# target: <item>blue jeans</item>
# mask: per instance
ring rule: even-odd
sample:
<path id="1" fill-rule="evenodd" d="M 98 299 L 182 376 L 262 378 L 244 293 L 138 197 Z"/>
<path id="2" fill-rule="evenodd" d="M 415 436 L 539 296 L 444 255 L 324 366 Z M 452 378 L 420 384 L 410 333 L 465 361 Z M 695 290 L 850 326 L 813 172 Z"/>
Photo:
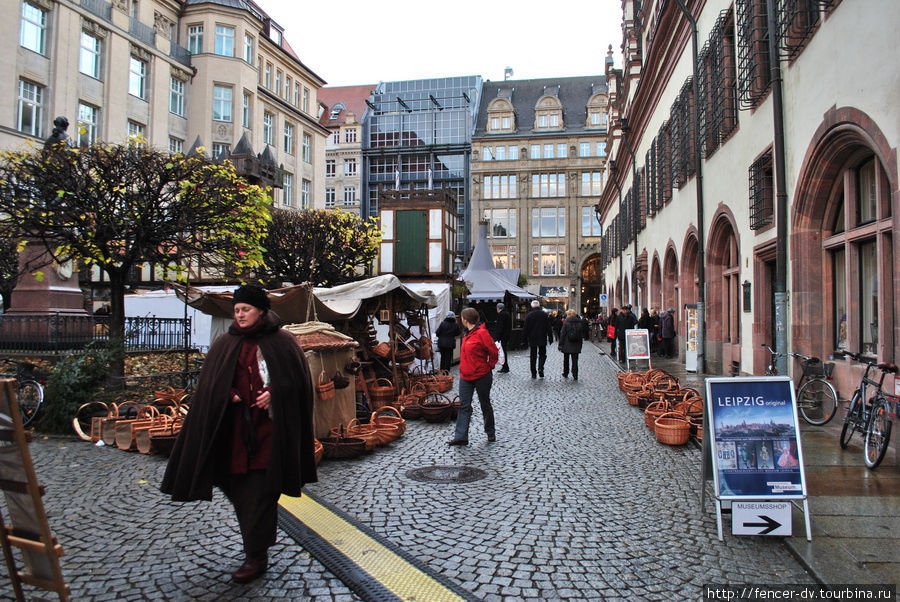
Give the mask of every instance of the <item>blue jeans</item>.
<path id="1" fill-rule="evenodd" d="M 474 381 L 459 379 L 459 392 L 460 406 L 455 427 L 454 440 L 468 440 L 468 434 L 472 413 L 473 392 L 477 392 L 484 420 L 484 430 L 487 435 L 495 435 L 494 415 L 490 400 L 490 391 L 494 374 L 490 372 L 484 376 Z"/>

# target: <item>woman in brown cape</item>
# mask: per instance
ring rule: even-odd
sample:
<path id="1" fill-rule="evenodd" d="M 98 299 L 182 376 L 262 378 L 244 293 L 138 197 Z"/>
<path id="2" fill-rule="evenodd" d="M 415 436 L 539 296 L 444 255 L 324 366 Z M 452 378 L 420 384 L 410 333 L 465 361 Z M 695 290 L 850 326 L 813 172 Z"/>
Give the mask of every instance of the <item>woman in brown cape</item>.
<path id="1" fill-rule="evenodd" d="M 279 495 L 300 496 L 303 484 L 316 481 L 313 445 L 312 408 L 313 396 L 308 364 L 303 352 L 293 336 L 280 328 L 278 317 L 272 312 L 266 291 L 259 286 L 245 285 L 235 290 L 233 298 L 235 320 L 227 332 L 216 339 L 207 355 L 189 411 L 170 458 L 161 487 L 175 501 L 211 500 L 213 486 L 219 487 L 234 505 L 244 544 L 245 562 L 231 575 L 236 582 L 247 582 L 263 574 L 268 567 L 267 549 L 275 543 Z"/>

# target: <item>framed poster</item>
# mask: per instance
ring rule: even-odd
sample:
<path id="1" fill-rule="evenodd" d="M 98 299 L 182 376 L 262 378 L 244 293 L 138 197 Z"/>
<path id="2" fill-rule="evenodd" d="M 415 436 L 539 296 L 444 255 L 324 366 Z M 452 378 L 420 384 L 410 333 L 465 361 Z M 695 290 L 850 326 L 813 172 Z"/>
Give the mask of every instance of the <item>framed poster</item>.
<path id="1" fill-rule="evenodd" d="M 761 377 L 706 378 L 706 401 L 710 427 L 709 431 L 715 492 L 719 499 L 806 499 L 806 487 L 793 384 L 789 376 Z"/>
<path id="2" fill-rule="evenodd" d="M 625 331 L 626 347 L 626 355 L 628 360 L 639 359 L 650 359 L 649 332 L 647 329 L 630 329 Z"/>

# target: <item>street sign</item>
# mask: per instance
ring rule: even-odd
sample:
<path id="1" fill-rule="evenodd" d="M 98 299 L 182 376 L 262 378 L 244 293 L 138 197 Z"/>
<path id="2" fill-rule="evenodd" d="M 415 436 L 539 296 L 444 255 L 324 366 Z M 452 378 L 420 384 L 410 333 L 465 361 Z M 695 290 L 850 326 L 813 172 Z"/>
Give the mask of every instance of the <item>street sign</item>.
<path id="1" fill-rule="evenodd" d="M 736 501 L 732 502 L 732 534 L 740 535 L 792 536 L 791 506 L 789 501 L 767 502 Z"/>
<path id="2" fill-rule="evenodd" d="M 608 307 L 608 295 L 604 293 L 603 293 L 599 295 L 599 306 L 604 307 Z"/>

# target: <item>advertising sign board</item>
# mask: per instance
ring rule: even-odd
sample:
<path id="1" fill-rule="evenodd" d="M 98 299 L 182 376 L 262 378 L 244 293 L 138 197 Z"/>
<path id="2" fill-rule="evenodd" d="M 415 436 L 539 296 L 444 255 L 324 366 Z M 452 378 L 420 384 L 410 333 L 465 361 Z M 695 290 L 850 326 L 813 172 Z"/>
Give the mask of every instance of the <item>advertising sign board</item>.
<path id="1" fill-rule="evenodd" d="M 625 331 L 626 347 L 627 360 L 642 359 L 650 359 L 649 332 L 647 329 L 630 329 Z"/>

